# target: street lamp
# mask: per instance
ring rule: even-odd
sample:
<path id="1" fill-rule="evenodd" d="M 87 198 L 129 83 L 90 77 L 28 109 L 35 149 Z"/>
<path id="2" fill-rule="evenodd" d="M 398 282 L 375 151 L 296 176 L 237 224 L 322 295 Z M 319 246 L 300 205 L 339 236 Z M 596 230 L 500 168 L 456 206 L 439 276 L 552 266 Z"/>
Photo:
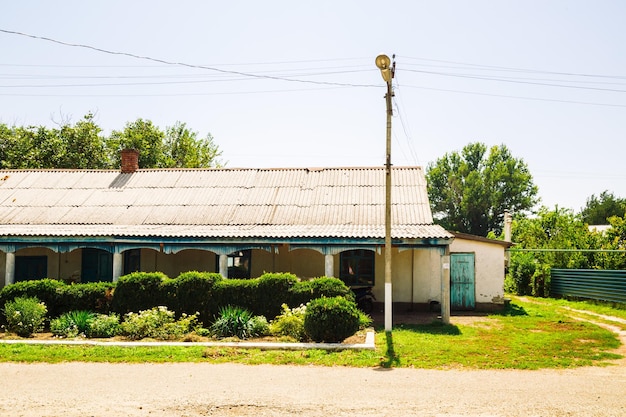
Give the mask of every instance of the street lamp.
<path id="1" fill-rule="evenodd" d="M 387 92 L 385 96 L 386 102 L 387 123 L 386 128 L 386 160 L 385 164 L 386 170 L 385 195 L 385 301 L 384 305 L 385 325 L 385 331 L 389 333 L 392 329 L 392 290 L 391 267 L 392 258 L 391 255 L 392 246 L 391 241 L 391 125 L 392 111 L 391 98 L 393 97 L 392 86 L 392 80 L 394 76 L 395 68 L 395 61 L 393 64 L 388 56 L 384 55 L 378 55 L 375 60 L 376 66 L 380 69 L 382 77 L 387 86 Z"/>

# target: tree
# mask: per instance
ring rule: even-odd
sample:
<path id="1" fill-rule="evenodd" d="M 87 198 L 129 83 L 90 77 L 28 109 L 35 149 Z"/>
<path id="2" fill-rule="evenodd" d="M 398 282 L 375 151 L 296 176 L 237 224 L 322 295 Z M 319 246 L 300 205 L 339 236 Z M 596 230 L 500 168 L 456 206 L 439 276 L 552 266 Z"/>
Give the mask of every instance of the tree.
<path id="1" fill-rule="evenodd" d="M 606 190 L 601 193 L 599 197 L 592 195 L 586 200 L 586 205 L 581 212 L 582 218 L 588 225 L 605 225 L 609 223 L 609 218 L 614 216 L 623 217 L 626 213 L 626 199 L 615 197 L 613 193 Z"/>
<path id="2" fill-rule="evenodd" d="M 529 294 L 537 296 L 548 296 L 550 289 L 550 268 L 557 268 L 593 268 L 596 264 L 596 252 L 584 250 L 596 249 L 602 246 L 603 236 L 590 231 L 579 215 L 574 214 L 571 210 L 556 208 L 552 211 L 543 206 L 534 218 L 518 217 L 512 222 L 512 240 L 517 243 L 510 257 L 509 271 L 505 284 L 507 290 L 513 291 L 520 295 Z"/>
<path id="3" fill-rule="evenodd" d="M 538 202 L 537 195 L 538 189 L 533 183 L 532 176 L 523 160 L 514 158 L 505 145 L 490 147 L 488 155 L 486 145 L 479 143 L 470 143 L 460 152 L 447 153 L 435 162 L 428 165 L 426 174 L 428 193 L 436 222 L 449 230 L 485 236 L 490 232 L 500 234 L 503 228 L 504 214 L 506 210 L 517 213 L 523 213 L 529 210 Z"/>
<path id="4" fill-rule="evenodd" d="M 49 169 L 54 168 L 81 169 L 100 169 L 108 167 L 108 161 L 104 138 L 100 136 L 101 129 L 95 124 L 93 114 L 89 113 L 73 126 L 67 123 L 56 129 L 50 129 L 43 126 L 15 127 L 0 126 L 0 167 L 16 169 L 33 168 Z"/>
<path id="5" fill-rule="evenodd" d="M 165 140 L 165 149 L 166 157 L 165 166 L 170 167 L 204 168 L 209 167 L 221 167 L 221 163 L 217 158 L 222 155 L 217 146 L 213 143 L 213 138 L 209 133 L 205 139 L 198 139 L 197 133 L 188 129 L 185 123 L 176 122 L 174 126 L 166 127 Z"/>
<path id="6" fill-rule="evenodd" d="M 134 122 L 129 122 L 122 131 L 112 131 L 111 135 L 108 141 L 108 146 L 111 153 L 115 165 L 119 166 L 121 162 L 120 150 L 128 148 L 139 150 L 139 168 L 157 168 L 166 166 L 166 159 L 164 143 L 165 133 L 156 126 L 150 121 L 139 118 Z"/>

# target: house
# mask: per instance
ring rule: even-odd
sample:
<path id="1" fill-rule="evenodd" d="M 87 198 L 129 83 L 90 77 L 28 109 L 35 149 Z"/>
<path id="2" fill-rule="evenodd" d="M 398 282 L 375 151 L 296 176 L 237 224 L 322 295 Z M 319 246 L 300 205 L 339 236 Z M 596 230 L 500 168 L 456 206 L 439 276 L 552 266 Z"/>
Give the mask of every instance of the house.
<path id="1" fill-rule="evenodd" d="M 138 169 L 136 150 L 122 153 L 122 170 L 0 170 L 0 283 L 4 285 L 27 279 L 54 278 L 70 282 L 115 281 L 122 275 L 135 271 L 160 271 L 171 277 L 188 270 L 215 271 L 229 278 L 257 277 L 266 272 L 290 272 L 304 279 L 320 276 L 336 276 L 351 286 L 371 286 L 379 301 L 384 299 L 384 237 L 385 167 L 364 168 L 204 169 Z M 448 250 L 455 236 L 434 223 L 428 201 L 424 171 L 419 167 L 393 167 L 392 172 L 392 275 L 394 304 L 427 305 L 432 301 L 447 300 Z M 449 313 L 448 302 L 443 302 L 442 311 Z"/>

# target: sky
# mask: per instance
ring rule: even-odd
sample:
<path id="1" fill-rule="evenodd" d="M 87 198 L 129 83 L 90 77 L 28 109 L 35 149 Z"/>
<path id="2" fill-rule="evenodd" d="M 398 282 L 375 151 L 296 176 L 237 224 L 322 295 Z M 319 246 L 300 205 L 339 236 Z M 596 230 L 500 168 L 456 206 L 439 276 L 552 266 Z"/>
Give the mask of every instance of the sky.
<path id="1" fill-rule="evenodd" d="M 523 159 L 539 189 L 540 205 L 581 210 L 589 197 L 607 191 L 626 199 L 626 56 L 624 52 L 626 3 L 620 0 L 420 1 L 321 0 L 313 1 L 163 1 L 157 0 L 59 1 L 53 2 L 24 0 L 3 3 L 0 24 L 0 124 L 55 127 L 64 123 L 75 123 L 90 111 L 106 135 L 142 117 L 163 129 L 180 121 L 203 138 L 210 134 L 222 152 L 221 160 L 229 168 L 382 166 L 385 162 L 386 126 L 385 84 L 374 60 L 379 53 L 395 57 L 391 160 L 394 166 L 427 166 L 448 153 L 459 151 L 469 143 L 480 142 L 490 147 L 504 144 L 515 158 Z"/>

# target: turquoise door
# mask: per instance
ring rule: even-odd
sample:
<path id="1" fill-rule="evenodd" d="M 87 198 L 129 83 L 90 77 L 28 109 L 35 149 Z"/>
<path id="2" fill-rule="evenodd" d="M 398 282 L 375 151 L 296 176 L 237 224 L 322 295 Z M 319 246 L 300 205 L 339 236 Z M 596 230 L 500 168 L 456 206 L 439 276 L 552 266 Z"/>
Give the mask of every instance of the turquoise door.
<path id="1" fill-rule="evenodd" d="M 450 288 L 450 302 L 452 310 L 471 310 L 475 308 L 475 279 L 474 254 L 470 253 L 452 253 L 450 256 L 451 264 L 450 277 L 451 281 Z"/>

